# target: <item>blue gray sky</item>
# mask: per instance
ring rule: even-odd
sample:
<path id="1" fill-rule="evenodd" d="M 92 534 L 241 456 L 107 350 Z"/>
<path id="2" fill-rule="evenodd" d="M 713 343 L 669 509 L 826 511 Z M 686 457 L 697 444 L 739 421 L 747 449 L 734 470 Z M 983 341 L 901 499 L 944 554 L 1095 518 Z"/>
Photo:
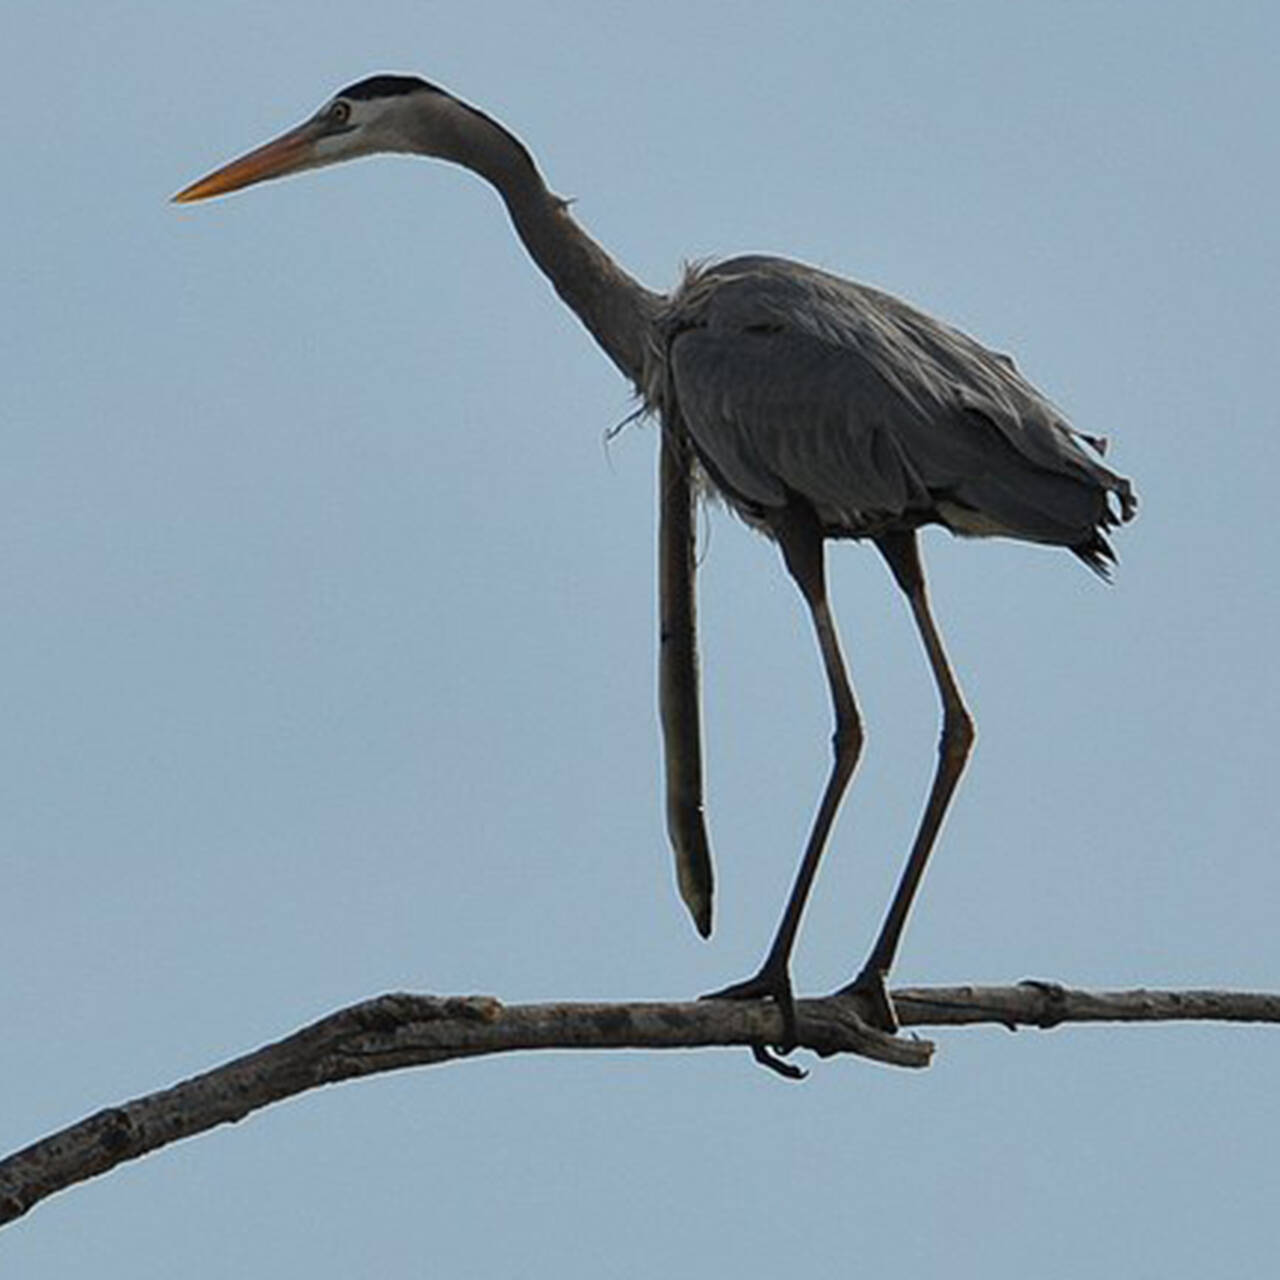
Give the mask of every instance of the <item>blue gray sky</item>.
<path id="1" fill-rule="evenodd" d="M 677 899 L 662 827 L 654 685 L 654 430 L 604 434 L 631 410 L 626 387 L 522 254 L 493 195 L 474 177 L 420 160 L 380 158 L 180 209 L 168 195 L 372 71 L 416 71 L 486 108 L 520 134 L 587 227 L 647 284 L 670 286 L 687 257 L 780 251 L 897 292 L 1015 356 L 1083 430 L 1112 436 L 1111 465 L 1134 477 L 1143 503 L 1110 589 L 1053 549 L 924 538 L 936 608 L 979 726 L 979 745 L 907 935 L 897 979 L 917 984 L 1049 978 L 1079 985 L 1280 988 L 1275 842 L 1276 586 L 1277 10 L 1266 4 L 575 4 L 74 4 L 52 0 L 6 20 L 0 506 L 0 973 L 0 1148 L 8 1151 L 100 1107 L 168 1084 L 386 989 L 494 993 L 506 1001 L 686 996 L 747 975 L 770 938 L 827 765 L 830 712 L 806 616 L 773 548 L 719 510 L 703 516 L 702 598 L 709 811 L 721 882 L 716 937 L 698 941 Z M 734 1053 L 527 1056 L 399 1075 L 313 1093 L 59 1195 L 3 1234 L 6 1273 L 30 1279 L 249 1275 L 752 1276 L 857 1263 L 1002 1277 L 1239 1274 L 1275 1255 L 1276 1030 L 1173 1027 L 941 1032 L 936 1066 L 913 1076 L 845 1060 L 791 1087 Z M 801 990 L 830 990 L 859 966 L 905 853 L 934 761 L 936 700 L 906 609 L 874 552 L 851 544 L 830 554 L 834 599 L 870 736 L 796 955 Z"/>

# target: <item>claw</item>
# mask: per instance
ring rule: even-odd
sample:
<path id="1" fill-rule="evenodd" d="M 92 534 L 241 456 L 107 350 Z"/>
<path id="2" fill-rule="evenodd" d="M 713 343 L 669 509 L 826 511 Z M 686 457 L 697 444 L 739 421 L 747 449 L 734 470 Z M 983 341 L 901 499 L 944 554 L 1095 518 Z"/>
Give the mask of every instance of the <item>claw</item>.
<path id="1" fill-rule="evenodd" d="M 885 974 L 881 971 L 864 969 L 853 982 L 840 989 L 836 994 L 851 999 L 863 1021 L 891 1035 L 897 1034 L 901 1027 L 890 995 L 885 982 Z"/>
<path id="2" fill-rule="evenodd" d="M 783 1020 L 783 1035 L 776 1047 L 783 1054 L 790 1053 L 797 1047 L 798 1041 L 795 1003 L 789 973 L 785 966 L 772 967 L 767 964 L 758 974 L 751 978 L 705 995 L 701 999 L 747 1000 L 772 999 L 777 1006 Z M 760 1055 L 764 1050 L 753 1050 L 757 1060 L 774 1069 L 782 1065 L 775 1060 L 763 1062 Z"/>
<path id="3" fill-rule="evenodd" d="M 759 1064 L 788 1080 L 799 1081 L 807 1078 L 809 1072 L 793 1064 L 785 1061 L 771 1052 L 765 1046 L 755 1045 L 752 1048 L 753 1059 Z"/>

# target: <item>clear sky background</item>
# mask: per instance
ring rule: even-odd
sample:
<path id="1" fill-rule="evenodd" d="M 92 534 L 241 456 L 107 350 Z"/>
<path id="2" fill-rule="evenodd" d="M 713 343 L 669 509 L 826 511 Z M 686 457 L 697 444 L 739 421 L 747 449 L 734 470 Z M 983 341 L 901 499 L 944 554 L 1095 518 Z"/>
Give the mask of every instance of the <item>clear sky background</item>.
<path id="1" fill-rule="evenodd" d="M 376 159 L 183 209 L 166 202 L 183 184 L 307 115 L 336 89 L 373 71 L 417 71 L 491 111 L 521 135 L 587 227 L 647 284 L 669 287 L 686 257 L 781 251 L 890 289 L 1007 351 L 1135 481 L 1143 503 L 1110 589 L 1059 550 L 924 537 L 936 607 L 981 734 L 904 945 L 899 983 L 1056 979 L 1077 985 L 1280 988 L 1276 806 L 1277 73 L 1280 9 L 1269 3 L 557 4 L 47 3 L 6 14 L 0 402 L 0 1148 L 7 1152 L 105 1105 L 165 1086 L 356 1000 L 389 990 L 492 993 L 507 1001 L 690 996 L 752 972 L 771 936 L 828 763 L 830 710 L 805 612 L 772 547 L 720 511 L 707 512 L 701 577 L 709 811 L 721 882 L 715 938 L 697 940 L 677 897 L 662 825 L 655 701 L 654 430 L 603 434 L 631 410 L 627 388 L 523 255 L 493 194 L 472 176 L 421 160 Z M 969 1277 L 1194 1276 L 1258 1273 L 1277 1253 L 1278 1030 L 1171 1026 L 941 1033 L 936 1066 L 918 1075 L 840 1060 L 789 1086 L 736 1052 L 522 1056 L 397 1075 L 312 1093 L 61 1194 L 0 1235 L 3 1274 L 23 1279 L 258 1276 L 755 1276 L 897 1267 Z M 906 609 L 874 551 L 833 547 L 832 589 L 870 737 L 798 947 L 798 987 L 819 994 L 860 965 L 904 856 L 934 760 L 937 702 Z"/>

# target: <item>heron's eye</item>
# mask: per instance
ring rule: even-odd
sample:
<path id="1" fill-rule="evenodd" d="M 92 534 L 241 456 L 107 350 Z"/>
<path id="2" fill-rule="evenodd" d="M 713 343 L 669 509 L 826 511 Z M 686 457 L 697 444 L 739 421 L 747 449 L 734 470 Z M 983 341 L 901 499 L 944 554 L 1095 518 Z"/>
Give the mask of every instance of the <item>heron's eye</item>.
<path id="1" fill-rule="evenodd" d="M 351 112 L 350 104 L 344 100 L 338 100 L 333 103 L 328 112 L 329 121 L 337 126 L 345 125 L 349 119 Z"/>

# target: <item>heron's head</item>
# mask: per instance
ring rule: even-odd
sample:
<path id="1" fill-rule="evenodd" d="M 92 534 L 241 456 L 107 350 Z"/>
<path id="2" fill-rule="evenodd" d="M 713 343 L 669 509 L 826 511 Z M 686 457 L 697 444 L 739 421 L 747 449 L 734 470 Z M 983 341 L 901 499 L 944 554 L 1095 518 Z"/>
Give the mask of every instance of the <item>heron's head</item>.
<path id="1" fill-rule="evenodd" d="M 417 77 L 385 74 L 367 78 L 339 92 L 307 121 L 198 180 L 173 197 L 175 202 L 188 203 L 231 192 L 255 183 L 379 152 L 412 152 L 422 154 L 444 154 L 431 144 L 434 131 L 448 134 L 446 119 L 461 105 L 446 92 Z"/>

